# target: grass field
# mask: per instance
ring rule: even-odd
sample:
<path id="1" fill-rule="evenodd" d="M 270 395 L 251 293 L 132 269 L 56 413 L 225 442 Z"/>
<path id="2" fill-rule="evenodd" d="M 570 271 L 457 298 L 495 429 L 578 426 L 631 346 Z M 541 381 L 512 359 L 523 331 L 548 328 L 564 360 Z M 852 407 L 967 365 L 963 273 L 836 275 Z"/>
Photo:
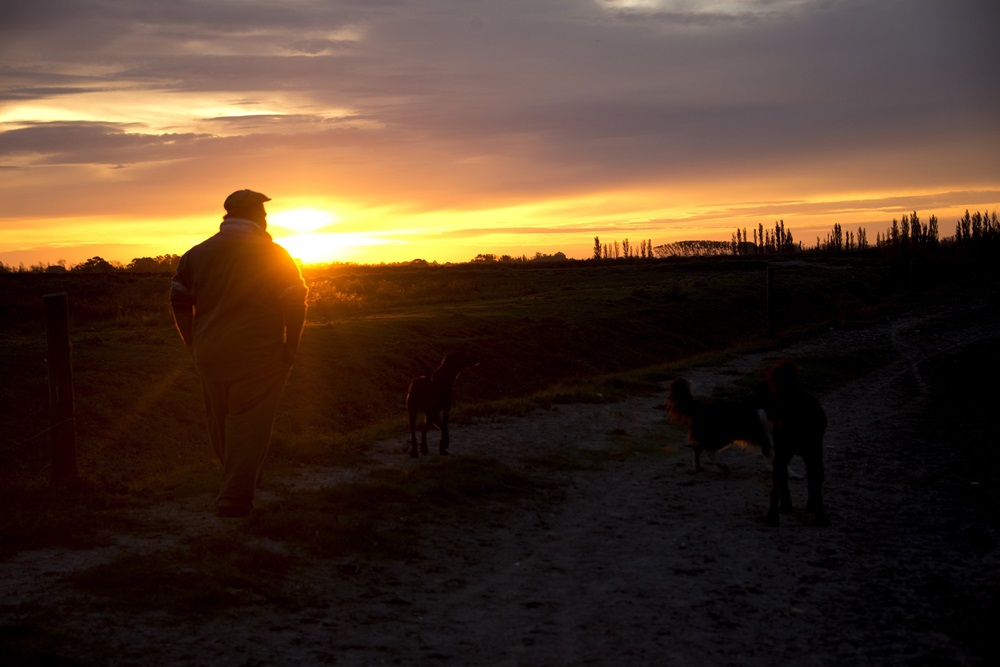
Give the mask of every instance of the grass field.
<path id="1" fill-rule="evenodd" d="M 271 466 L 351 463 L 377 438 L 397 435 L 406 440 L 404 400 L 408 382 L 453 349 L 465 349 L 483 358 L 480 365 L 460 378 L 456 390 L 455 420 L 498 414 L 518 414 L 536 406 L 563 401 L 609 401 L 624 393 L 649 389 L 694 359 L 758 348 L 824 327 L 866 321 L 919 299 L 934 298 L 934 290 L 893 277 L 888 264 L 877 259 L 775 261 L 770 323 L 765 262 L 715 258 L 634 263 L 567 262 L 553 265 L 349 266 L 305 271 L 311 292 L 308 325 L 275 428 Z M 116 506 L 213 489 L 216 473 L 205 438 L 196 373 L 172 327 L 167 304 L 169 274 L 5 274 L 0 299 L 0 364 L 5 370 L 0 396 L 4 433 L 0 446 L 0 487 L 6 501 L 21 507 L 34 489 L 45 489 L 49 475 L 48 392 L 42 295 L 65 291 L 69 298 L 78 464 L 85 486 Z"/>

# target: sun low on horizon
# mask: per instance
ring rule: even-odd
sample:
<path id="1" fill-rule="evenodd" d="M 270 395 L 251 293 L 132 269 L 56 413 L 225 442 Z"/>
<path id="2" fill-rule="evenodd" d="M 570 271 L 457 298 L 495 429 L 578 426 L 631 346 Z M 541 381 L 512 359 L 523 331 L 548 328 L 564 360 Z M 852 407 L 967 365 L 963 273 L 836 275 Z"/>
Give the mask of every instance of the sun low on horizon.
<path id="1" fill-rule="evenodd" d="M 314 207 L 300 207 L 268 212 L 268 228 L 277 243 L 281 245 L 295 258 L 306 264 L 342 261 L 352 249 L 345 246 L 343 240 L 329 230 L 340 218 L 335 211 Z"/>
<path id="2" fill-rule="evenodd" d="M 342 262 L 370 263 L 379 261 L 373 248 L 384 248 L 388 246 L 401 244 L 372 232 L 357 230 L 359 224 L 367 228 L 371 223 L 370 219 L 366 225 L 355 220 L 349 229 L 340 229 L 340 223 L 351 222 L 331 207 L 318 203 L 304 206 L 268 211 L 268 230 L 276 243 L 285 248 L 293 258 L 305 265 L 318 265 Z"/>

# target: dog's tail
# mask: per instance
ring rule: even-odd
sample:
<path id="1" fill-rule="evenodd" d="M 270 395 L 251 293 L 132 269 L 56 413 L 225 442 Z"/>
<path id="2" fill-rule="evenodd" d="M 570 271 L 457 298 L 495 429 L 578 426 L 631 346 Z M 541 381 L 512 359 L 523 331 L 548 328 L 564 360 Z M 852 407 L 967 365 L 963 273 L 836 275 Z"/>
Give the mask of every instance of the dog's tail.
<path id="1" fill-rule="evenodd" d="M 669 417 L 673 420 L 685 425 L 689 425 L 693 417 L 695 409 L 696 401 L 692 393 L 690 384 L 685 378 L 677 378 L 671 383 L 667 400 L 667 408 Z"/>

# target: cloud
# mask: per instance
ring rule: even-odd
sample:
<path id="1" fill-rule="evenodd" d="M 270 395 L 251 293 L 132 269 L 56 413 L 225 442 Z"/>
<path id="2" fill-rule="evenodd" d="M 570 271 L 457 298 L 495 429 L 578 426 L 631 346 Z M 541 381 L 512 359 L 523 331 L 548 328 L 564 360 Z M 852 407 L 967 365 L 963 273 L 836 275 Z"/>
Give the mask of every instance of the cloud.
<path id="1" fill-rule="evenodd" d="M 596 193 L 642 190 L 643 204 L 623 205 L 620 218 L 662 207 L 718 208 L 753 195 L 763 212 L 775 201 L 848 201 L 880 190 L 924 192 L 994 191 L 1000 179 L 994 147 L 999 144 L 1000 66 L 993 52 L 1000 8 L 972 0 L 885 0 L 881 2 L 798 0 L 484 0 L 222 1 L 49 0 L 11 5 L 0 30 L 0 165 L 19 174 L 0 193 L 17 192 L 19 214 L 54 210 L 44 195 L 54 184 L 95 193 L 85 200 L 97 208 L 128 193 L 143 202 L 169 182 L 185 193 L 178 205 L 194 208 L 215 199 L 198 188 L 226 188 L 229 182 L 268 184 L 291 193 L 330 192 L 360 205 L 405 211 L 480 210 Z M 572 210 L 577 219 L 606 219 L 607 211 Z M 527 235 L 529 230 L 515 222 L 510 234 Z M 106 170 L 124 165 L 112 179 Z"/>
<path id="2" fill-rule="evenodd" d="M 204 139 L 204 135 L 186 134 L 164 135 L 151 135 L 127 131 L 129 127 L 113 124 L 89 122 L 51 122 L 33 124 L 0 133 L 0 154 L 22 159 L 22 164 L 84 164 L 117 165 L 154 160 L 166 160 L 190 156 L 197 151 L 197 144 Z"/>

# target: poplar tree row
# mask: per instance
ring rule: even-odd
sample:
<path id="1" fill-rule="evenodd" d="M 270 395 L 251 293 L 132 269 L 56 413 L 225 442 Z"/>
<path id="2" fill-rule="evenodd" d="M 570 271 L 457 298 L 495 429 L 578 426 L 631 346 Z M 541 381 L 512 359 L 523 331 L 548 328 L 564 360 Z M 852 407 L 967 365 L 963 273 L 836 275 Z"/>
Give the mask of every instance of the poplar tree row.
<path id="1" fill-rule="evenodd" d="M 776 222 L 773 230 L 765 229 L 762 223 L 759 223 L 758 228 L 753 230 L 753 241 L 749 238 L 746 227 L 742 229 L 737 228 L 733 234 L 730 243 L 732 254 L 737 255 L 766 254 L 776 254 L 793 252 L 802 248 L 796 247 L 791 230 L 786 230 L 783 219 Z"/>
<path id="2" fill-rule="evenodd" d="M 633 258 L 646 259 L 650 259 L 654 257 L 652 244 L 651 240 L 641 240 L 637 248 L 627 237 L 620 243 L 616 240 L 611 243 L 601 243 L 599 236 L 595 236 L 593 249 L 592 258 L 597 260 L 606 259 L 629 259 Z"/>

